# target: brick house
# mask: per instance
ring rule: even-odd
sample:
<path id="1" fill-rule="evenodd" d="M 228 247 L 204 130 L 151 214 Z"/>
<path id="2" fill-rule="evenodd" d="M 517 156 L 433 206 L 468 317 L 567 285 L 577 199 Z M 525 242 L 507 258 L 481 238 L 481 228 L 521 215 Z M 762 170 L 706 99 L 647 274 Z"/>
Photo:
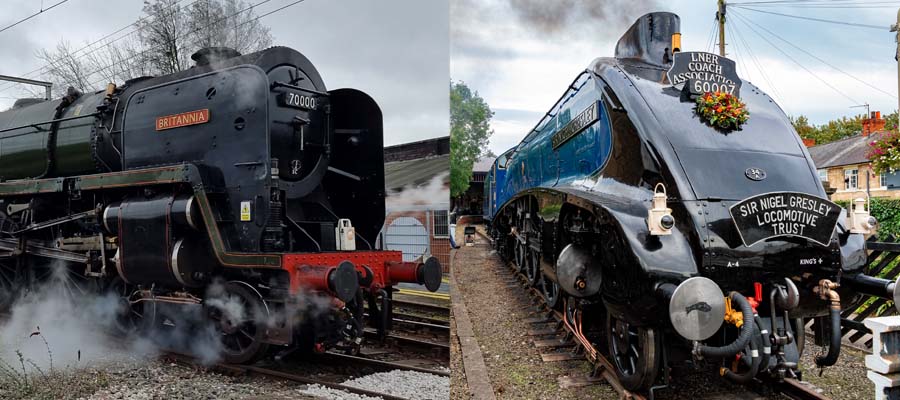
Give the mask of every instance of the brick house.
<path id="1" fill-rule="evenodd" d="M 810 154 L 817 169 L 820 179 L 835 192 L 830 196 L 832 201 L 845 201 L 864 196 L 867 191 L 871 197 L 900 198 L 900 177 L 897 173 L 877 174 L 871 169 L 871 163 L 866 156 L 869 150 L 869 145 L 873 140 L 877 140 L 885 130 L 885 120 L 881 117 L 881 113 L 876 111 L 871 113 L 869 117 L 862 120 L 862 130 L 859 134 L 833 142 L 821 145 L 813 145 L 805 140 Z"/>

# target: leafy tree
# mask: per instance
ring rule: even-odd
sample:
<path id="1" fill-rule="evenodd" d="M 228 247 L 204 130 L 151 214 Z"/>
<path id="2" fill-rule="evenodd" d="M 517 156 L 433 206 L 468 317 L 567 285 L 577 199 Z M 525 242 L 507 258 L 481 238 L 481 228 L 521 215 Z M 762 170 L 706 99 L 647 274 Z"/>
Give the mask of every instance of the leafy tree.
<path id="1" fill-rule="evenodd" d="M 803 115 L 801 115 L 795 118 L 792 116 L 788 117 L 794 128 L 797 132 L 801 138 L 807 139 L 812 138 L 815 136 L 817 130 L 814 126 L 810 124 L 807 117 Z"/>
<path id="2" fill-rule="evenodd" d="M 831 142 L 859 134 L 862 129 L 862 119 L 866 116 L 860 115 L 849 117 L 842 117 L 838 119 L 832 120 L 822 125 L 818 126 L 810 124 L 806 116 L 800 114 L 797 118 L 789 116 L 790 121 L 801 138 L 808 139 L 815 139 L 817 145 Z M 884 116 L 885 122 L 885 130 L 891 131 L 897 129 L 898 125 L 898 113 L 896 111 Z"/>
<path id="3" fill-rule="evenodd" d="M 253 9 L 243 0 L 198 0 L 188 6 L 182 5 L 180 0 L 145 0 L 142 15 L 136 22 L 134 32 L 110 38 L 80 51 L 65 40 L 60 41 L 55 50 L 42 49 L 36 56 L 47 64 L 45 79 L 54 83 L 55 96 L 64 94 L 67 87 L 71 86 L 84 92 L 100 89 L 108 82 L 121 82 L 141 76 L 169 74 L 190 68 L 193 62 L 189 57 L 200 48 L 216 46 L 231 47 L 242 53 L 254 52 L 270 46 L 273 40 L 270 30 L 259 21 Z"/>
<path id="4" fill-rule="evenodd" d="M 463 82 L 451 83 L 450 88 L 451 162 L 451 196 L 455 197 L 465 193 L 469 186 L 473 165 L 486 147 L 493 132 L 490 128 L 490 121 L 494 113 L 483 99 Z"/>
<path id="5" fill-rule="evenodd" d="M 795 129 L 803 139 L 814 139 L 817 145 L 831 142 L 849 137 L 860 133 L 862 129 L 862 116 L 858 115 L 849 118 L 845 116 L 838 119 L 832 120 L 823 125 L 817 126 L 811 125 L 806 116 L 801 115 L 795 118 L 789 117 Z"/>

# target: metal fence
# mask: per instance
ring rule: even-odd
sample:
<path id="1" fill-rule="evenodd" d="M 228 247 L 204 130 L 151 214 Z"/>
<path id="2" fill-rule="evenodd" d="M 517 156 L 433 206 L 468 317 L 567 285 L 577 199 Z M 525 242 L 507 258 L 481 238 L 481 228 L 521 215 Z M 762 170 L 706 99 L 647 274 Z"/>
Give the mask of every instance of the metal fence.
<path id="1" fill-rule="evenodd" d="M 863 325 L 863 320 L 870 317 L 897 315 L 892 301 L 877 297 L 864 295 L 857 300 L 849 304 L 845 304 L 842 313 L 842 336 L 844 340 L 859 348 L 871 349 L 872 343 L 871 331 Z M 892 235 L 881 241 L 871 239 L 866 243 L 869 251 L 868 263 L 865 269 L 865 274 L 892 280 L 895 280 L 900 273 L 900 243 Z M 815 329 L 810 323 L 810 328 Z"/>

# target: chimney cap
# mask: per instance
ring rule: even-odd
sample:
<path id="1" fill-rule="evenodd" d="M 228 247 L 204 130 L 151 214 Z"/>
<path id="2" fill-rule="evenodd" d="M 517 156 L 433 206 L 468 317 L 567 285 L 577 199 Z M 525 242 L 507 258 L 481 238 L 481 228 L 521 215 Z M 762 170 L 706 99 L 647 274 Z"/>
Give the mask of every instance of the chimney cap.
<path id="1" fill-rule="evenodd" d="M 241 53 L 234 49 L 229 47 L 207 47 L 199 50 L 192 55 L 191 59 L 195 61 L 197 66 L 209 65 L 210 63 L 217 62 L 228 59 L 241 56 Z"/>

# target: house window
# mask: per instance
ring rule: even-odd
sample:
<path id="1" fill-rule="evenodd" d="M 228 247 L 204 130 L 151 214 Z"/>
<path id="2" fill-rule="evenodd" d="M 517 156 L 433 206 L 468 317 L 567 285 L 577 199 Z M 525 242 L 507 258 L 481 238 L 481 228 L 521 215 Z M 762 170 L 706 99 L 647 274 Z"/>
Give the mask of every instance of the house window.
<path id="1" fill-rule="evenodd" d="M 435 210 L 433 213 L 433 236 L 436 238 L 445 238 L 449 237 L 449 214 L 448 210 Z"/>
<path id="2" fill-rule="evenodd" d="M 827 170 L 825 169 L 820 169 L 818 170 L 817 170 L 819 178 L 821 182 L 828 182 Z"/>
<path id="3" fill-rule="evenodd" d="M 879 175 L 879 186 L 883 188 L 885 188 L 888 186 L 886 177 L 887 179 L 886 173 L 883 173 Z"/>
<path id="4" fill-rule="evenodd" d="M 845 190 L 854 190 L 858 188 L 858 169 L 847 169 L 844 171 L 845 175 Z"/>

